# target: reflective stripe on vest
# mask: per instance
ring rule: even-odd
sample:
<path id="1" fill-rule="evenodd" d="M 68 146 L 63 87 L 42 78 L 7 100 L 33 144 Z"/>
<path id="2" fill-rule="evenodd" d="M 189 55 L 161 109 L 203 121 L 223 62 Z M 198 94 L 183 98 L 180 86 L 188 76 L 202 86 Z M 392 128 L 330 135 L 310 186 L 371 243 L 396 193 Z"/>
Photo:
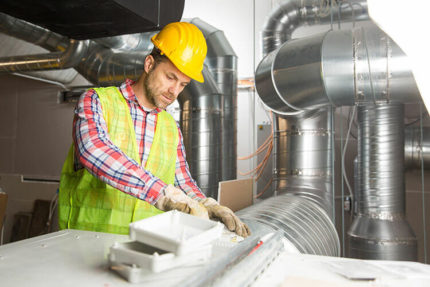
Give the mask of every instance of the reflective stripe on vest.
<path id="1" fill-rule="evenodd" d="M 162 213 L 162 212 L 150 204 L 118 190 L 103 182 L 92 175 L 84 168 L 74 172 L 74 148 L 72 144 L 62 170 L 60 183 L 59 202 L 59 225 L 61 230 L 66 228 L 125 234 L 129 234 L 129 223 L 138 220 Z M 140 160 L 136 140 L 135 132 L 128 105 L 120 91 L 116 87 L 96 88 L 103 110 L 103 115 L 107 125 L 110 140 L 128 156 L 140 164 Z M 176 122 L 169 113 L 162 111 L 157 114 L 157 123 L 154 138 L 145 168 L 166 183 L 174 184 L 177 147 L 179 138 Z"/>

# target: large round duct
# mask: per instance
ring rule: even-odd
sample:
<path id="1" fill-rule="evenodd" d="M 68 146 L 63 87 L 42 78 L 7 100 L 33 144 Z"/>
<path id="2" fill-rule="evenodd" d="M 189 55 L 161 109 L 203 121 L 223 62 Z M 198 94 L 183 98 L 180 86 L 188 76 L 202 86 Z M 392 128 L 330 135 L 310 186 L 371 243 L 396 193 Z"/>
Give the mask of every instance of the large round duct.
<path id="1" fill-rule="evenodd" d="M 331 127 L 332 115 L 332 107 L 322 109 L 307 111 L 296 116 L 279 116 L 275 118 L 274 127 L 274 141 L 276 142 L 273 155 L 275 159 L 277 168 L 273 172 L 273 181 L 275 185 L 275 190 L 280 193 L 287 192 L 302 196 L 312 201 L 325 209 L 328 214 L 333 215 L 332 168 L 332 132 Z"/>
<path id="2" fill-rule="evenodd" d="M 266 56 L 259 65 L 255 75 L 256 87 L 260 97 L 266 105 L 276 112 L 281 114 L 316 108 L 327 105 L 339 106 L 350 105 L 355 103 L 420 102 L 419 93 L 405 55 L 401 50 L 385 33 L 375 26 L 364 28 L 358 28 L 351 31 L 332 31 L 314 36 L 305 38 L 290 40 Z"/>
<path id="3" fill-rule="evenodd" d="M 247 222 L 258 222 L 275 230 L 279 230 L 283 231 L 284 237 L 296 247 L 300 253 L 330 256 L 340 256 L 340 242 L 335 228 L 325 210 L 315 203 L 303 197 L 291 194 L 283 194 L 283 195 L 272 197 L 242 210 L 236 213 L 240 218 Z"/>
<path id="4" fill-rule="evenodd" d="M 193 178 L 197 181 L 198 185 L 206 196 L 217 198 L 218 186 L 221 176 L 221 151 L 220 147 L 221 143 L 221 124 L 222 120 L 221 95 L 214 80 L 210 75 L 206 66 L 203 70 L 204 83 L 199 83 L 193 80 L 179 96 L 178 99 L 181 109 L 180 124 L 183 135 L 187 158 L 191 173 Z"/>
<path id="5" fill-rule="evenodd" d="M 350 256 L 356 258 L 394 260 L 417 260 L 417 240 L 405 217 L 404 151 L 403 104 L 386 104 L 382 105 L 358 106 L 358 120 L 359 124 L 358 143 L 358 188 L 356 192 L 357 214 L 348 233 L 350 242 Z"/>

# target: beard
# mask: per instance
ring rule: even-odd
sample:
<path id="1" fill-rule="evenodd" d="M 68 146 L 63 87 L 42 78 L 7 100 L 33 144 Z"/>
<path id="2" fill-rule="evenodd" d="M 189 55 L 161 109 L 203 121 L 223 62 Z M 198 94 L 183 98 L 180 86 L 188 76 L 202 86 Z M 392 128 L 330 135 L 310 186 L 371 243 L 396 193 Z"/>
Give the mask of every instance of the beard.
<path id="1" fill-rule="evenodd" d="M 166 109 L 166 107 L 171 104 L 170 103 L 166 103 L 160 100 L 160 96 L 154 89 L 150 84 L 152 80 L 153 76 L 153 70 L 151 69 L 148 73 L 144 80 L 144 81 L 143 85 L 147 100 L 153 105 L 158 108 L 162 109 Z"/>

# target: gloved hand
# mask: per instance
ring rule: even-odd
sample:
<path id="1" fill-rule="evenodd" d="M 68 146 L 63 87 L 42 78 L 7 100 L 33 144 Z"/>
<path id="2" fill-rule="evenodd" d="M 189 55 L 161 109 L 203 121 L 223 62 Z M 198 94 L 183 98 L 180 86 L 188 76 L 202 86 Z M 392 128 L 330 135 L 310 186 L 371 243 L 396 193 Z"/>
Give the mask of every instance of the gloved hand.
<path id="1" fill-rule="evenodd" d="M 177 188 L 172 185 L 168 185 L 164 190 L 164 195 L 161 195 L 157 202 L 155 203 L 155 207 L 163 211 L 177 210 L 186 213 L 202 218 L 209 219 L 208 212 L 204 206 L 200 203 L 187 196 L 182 190 Z"/>
<path id="2" fill-rule="evenodd" d="M 209 214 L 209 219 L 217 219 L 221 220 L 230 231 L 233 231 L 240 236 L 245 237 L 249 236 L 251 233 L 248 226 L 239 219 L 230 208 L 220 205 L 219 205 L 217 201 L 212 198 L 207 198 L 201 202 L 206 208 Z"/>

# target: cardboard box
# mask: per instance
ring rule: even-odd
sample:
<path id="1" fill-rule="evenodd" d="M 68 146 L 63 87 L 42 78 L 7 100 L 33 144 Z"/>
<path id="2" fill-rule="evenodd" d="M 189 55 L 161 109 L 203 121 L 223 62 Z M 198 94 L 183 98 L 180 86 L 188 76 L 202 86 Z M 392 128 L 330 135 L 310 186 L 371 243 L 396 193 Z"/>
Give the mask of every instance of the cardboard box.
<path id="1" fill-rule="evenodd" d="M 222 205 L 227 206 L 235 212 L 242 209 L 247 207 L 253 204 L 253 181 L 252 177 L 247 179 L 240 179 L 227 181 L 223 181 L 219 182 L 218 197 L 218 202 Z"/>
<path id="2" fill-rule="evenodd" d="M 3 226 L 4 220 L 6 212 L 7 198 L 7 194 L 3 192 L 0 192 L 0 230 Z"/>

